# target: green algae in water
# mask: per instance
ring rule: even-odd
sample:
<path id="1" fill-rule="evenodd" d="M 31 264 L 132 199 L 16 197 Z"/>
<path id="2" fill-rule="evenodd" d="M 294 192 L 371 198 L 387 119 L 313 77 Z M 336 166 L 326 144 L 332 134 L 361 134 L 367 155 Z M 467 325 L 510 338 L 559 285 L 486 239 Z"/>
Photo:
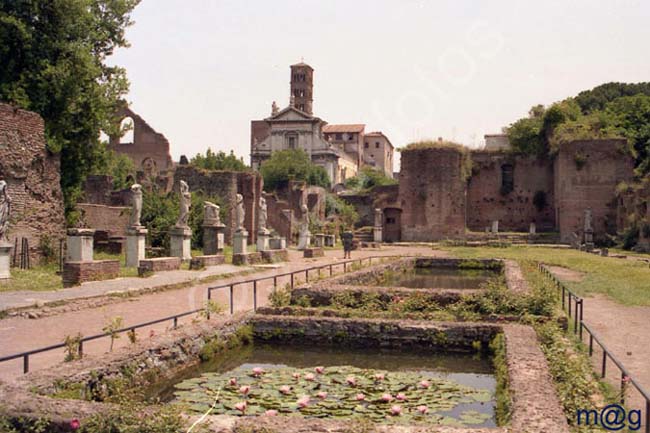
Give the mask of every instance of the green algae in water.
<path id="1" fill-rule="evenodd" d="M 391 287 L 421 288 L 454 289 L 458 290 L 467 289 L 478 289 L 490 279 L 498 275 L 497 271 L 486 269 L 463 269 L 444 267 L 415 267 L 406 269 L 402 271 L 388 272 L 384 273 L 381 277 L 375 284 L 380 286 Z"/>
<path id="2" fill-rule="evenodd" d="M 480 427 L 494 427 L 494 380 L 486 371 L 485 362 L 466 356 L 450 356 L 446 359 L 439 354 L 429 354 L 430 363 L 423 357 L 404 357 L 395 352 L 355 353 L 346 356 L 344 351 L 333 351 L 335 356 L 323 356 L 323 350 L 303 350 L 304 355 L 296 357 L 299 348 L 285 352 L 284 361 L 295 365 L 290 367 L 278 359 L 287 349 L 257 348 L 257 357 L 248 350 L 248 356 L 236 357 L 239 365 L 233 368 L 227 362 L 221 364 L 218 372 L 206 372 L 175 384 L 173 402 L 181 404 L 188 413 L 197 414 L 206 412 L 214 402 L 218 392 L 219 399 L 212 413 L 234 415 L 262 415 L 268 410 L 275 410 L 280 415 L 341 419 L 352 418 L 364 418 L 383 423 L 420 423 Z M 453 373 L 458 367 L 453 360 L 466 359 L 469 369 L 479 373 Z M 331 365 L 344 360 L 365 366 Z M 364 368 L 383 364 L 396 370 Z M 243 413 L 235 405 L 246 401 L 246 409 Z M 261 368 L 265 373 L 255 376 L 253 368 Z M 322 373 L 316 372 L 315 365 L 325 365 Z M 395 416 L 393 406 L 399 406 L 400 414 Z M 386 402 L 383 394 L 389 394 L 392 399 Z M 241 363 L 245 358 L 257 362 Z M 375 359 L 369 363 L 363 359 Z"/>

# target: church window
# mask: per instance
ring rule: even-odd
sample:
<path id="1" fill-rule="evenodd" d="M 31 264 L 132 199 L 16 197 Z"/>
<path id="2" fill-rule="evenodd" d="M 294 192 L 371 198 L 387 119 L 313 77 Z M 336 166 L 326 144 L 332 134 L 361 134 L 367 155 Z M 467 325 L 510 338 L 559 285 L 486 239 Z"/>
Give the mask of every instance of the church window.
<path id="1" fill-rule="evenodd" d="M 304 104 L 299 104 L 298 109 L 302 111 L 304 111 Z"/>
<path id="2" fill-rule="evenodd" d="M 505 195 L 510 193 L 514 188 L 514 168 L 512 164 L 503 164 L 501 167 L 501 194 Z"/>
<path id="3" fill-rule="evenodd" d="M 365 149 L 369 148 L 369 143 L 367 142 L 364 143 L 364 148 L 367 148 Z"/>
<path id="4" fill-rule="evenodd" d="M 380 143 L 378 142 L 375 143 L 375 148 L 379 148 Z"/>
<path id="5" fill-rule="evenodd" d="M 340 133 L 336 133 L 336 140 L 342 140 L 342 134 Z"/>

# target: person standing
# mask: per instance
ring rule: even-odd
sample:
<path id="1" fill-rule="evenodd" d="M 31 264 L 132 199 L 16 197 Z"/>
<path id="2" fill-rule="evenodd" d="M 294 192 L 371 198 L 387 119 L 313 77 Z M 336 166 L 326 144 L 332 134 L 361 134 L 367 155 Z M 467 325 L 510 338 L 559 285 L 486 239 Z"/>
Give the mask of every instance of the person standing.
<path id="1" fill-rule="evenodd" d="M 353 246 L 353 233 L 350 231 L 346 231 L 342 233 L 341 237 L 343 245 L 344 255 L 344 259 L 351 258 L 351 253 Z"/>

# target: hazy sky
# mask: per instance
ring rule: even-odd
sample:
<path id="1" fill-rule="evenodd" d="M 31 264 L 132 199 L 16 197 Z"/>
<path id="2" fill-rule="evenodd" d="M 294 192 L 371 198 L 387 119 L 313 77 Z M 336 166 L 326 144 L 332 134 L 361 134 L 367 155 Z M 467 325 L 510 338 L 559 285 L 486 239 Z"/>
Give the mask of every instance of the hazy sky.
<path id="1" fill-rule="evenodd" d="M 366 131 L 382 130 L 398 148 L 416 139 L 442 137 L 473 146 L 482 145 L 484 133 L 493 133 L 522 116 L 536 103 L 547 104 L 608 81 L 650 81 L 650 0 L 457 0 L 453 1 L 377 0 L 294 0 L 143 0 L 134 13 L 135 24 L 127 32 L 132 47 L 118 51 L 110 61 L 126 67 L 131 83 L 129 98 L 133 109 L 170 140 L 175 161 L 182 153 L 191 156 L 211 146 L 214 150 L 233 150 L 249 164 L 250 120 L 268 117 L 273 99 L 283 108 L 289 101 L 289 65 L 303 59 L 315 69 L 314 114 L 331 123 L 366 123 Z"/>

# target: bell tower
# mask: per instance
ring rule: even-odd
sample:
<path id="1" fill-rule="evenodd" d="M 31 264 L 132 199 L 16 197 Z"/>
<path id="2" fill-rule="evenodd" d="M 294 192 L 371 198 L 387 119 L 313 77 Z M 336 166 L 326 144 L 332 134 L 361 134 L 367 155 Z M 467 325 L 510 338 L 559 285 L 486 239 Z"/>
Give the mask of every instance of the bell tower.
<path id="1" fill-rule="evenodd" d="M 291 66 L 290 95 L 290 99 L 293 103 L 291 105 L 304 112 L 311 115 L 313 114 L 313 68 L 305 63 L 301 62 Z"/>

